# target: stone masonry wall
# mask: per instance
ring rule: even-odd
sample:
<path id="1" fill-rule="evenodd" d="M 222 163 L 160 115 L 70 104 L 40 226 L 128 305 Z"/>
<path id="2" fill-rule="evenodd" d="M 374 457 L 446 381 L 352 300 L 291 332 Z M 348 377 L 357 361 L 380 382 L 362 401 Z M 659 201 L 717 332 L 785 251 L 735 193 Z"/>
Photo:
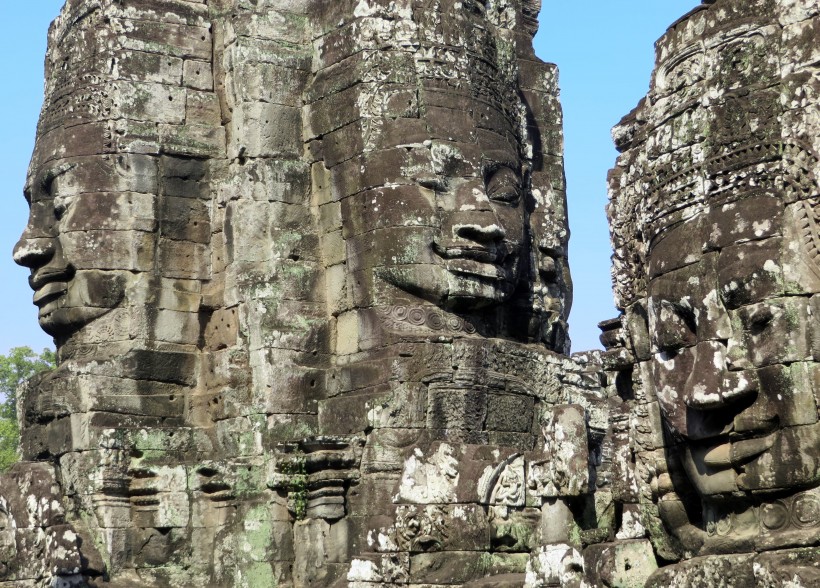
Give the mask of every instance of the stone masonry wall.
<path id="1" fill-rule="evenodd" d="M 42 327 L 56 338 L 60 366 L 29 385 L 22 398 L 24 460 L 0 482 L 4 513 L 2 581 L 15 586 L 270 586 L 465 585 L 489 575 L 516 586 L 558 573 L 538 550 L 547 543 L 570 555 L 580 545 L 578 524 L 597 525 L 591 494 L 608 421 L 595 356 L 569 359 L 566 323 L 571 297 L 556 67 L 536 59 L 531 48 L 539 6 L 534 2 L 376 1 L 69 1 L 50 31 L 46 96 L 27 188 L 33 214 L 14 256 L 30 270 Z"/>

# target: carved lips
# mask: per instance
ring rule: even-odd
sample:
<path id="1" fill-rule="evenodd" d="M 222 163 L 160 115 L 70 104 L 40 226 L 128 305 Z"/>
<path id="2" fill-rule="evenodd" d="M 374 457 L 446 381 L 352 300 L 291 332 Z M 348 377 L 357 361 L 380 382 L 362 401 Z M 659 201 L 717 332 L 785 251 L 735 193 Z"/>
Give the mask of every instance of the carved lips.
<path id="1" fill-rule="evenodd" d="M 29 279 L 29 283 L 34 291 L 33 302 L 39 309 L 39 317 L 43 318 L 55 310 L 57 306 L 56 302 L 68 292 L 68 285 L 74 275 L 73 269 L 68 267 L 57 270 L 42 268 L 35 271 Z"/>
<path id="2" fill-rule="evenodd" d="M 510 255 L 510 248 L 504 243 L 499 246 L 475 247 L 453 246 L 449 247 L 443 246 L 435 241 L 432 246 L 435 253 L 446 260 L 447 269 L 451 272 L 475 276 L 486 279 L 501 281 L 509 279 L 509 271 L 503 267 Z"/>
<path id="3" fill-rule="evenodd" d="M 706 466 L 717 468 L 726 468 L 740 466 L 744 463 L 771 448 L 775 440 L 775 434 L 767 435 L 769 436 L 731 442 L 714 447 L 705 454 L 703 460 Z"/>

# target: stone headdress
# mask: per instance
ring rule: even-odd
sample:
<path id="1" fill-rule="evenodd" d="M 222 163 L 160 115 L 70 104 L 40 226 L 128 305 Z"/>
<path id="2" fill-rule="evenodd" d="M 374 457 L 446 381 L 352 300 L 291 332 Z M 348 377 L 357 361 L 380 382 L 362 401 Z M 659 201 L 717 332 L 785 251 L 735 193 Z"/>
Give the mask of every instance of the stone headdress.
<path id="1" fill-rule="evenodd" d="M 817 256 L 818 155 L 812 129 L 816 124 L 805 106 L 810 100 L 799 80 L 801 64 L 781 65 L 767 48 L 772 38 L 786 37 L 786 30 L 771 31 L 773 19 L 717 19 L 705 4 L 674 24 L 658 42 L 656 71 L 647 98 L 612 130 L 615 143 L 622 153 L 609 178 L 611 235 L 614 250 L 612 275 L 617 307 L 624 308 L 644 294 L 649 251 L 666 230 L 686 222 L 711 209 L 727 206 L 755 195 L 764 194 L 777 197 L 785 207 L 800 201 L 797 214 L 801 241 L 816 264 Z"/>

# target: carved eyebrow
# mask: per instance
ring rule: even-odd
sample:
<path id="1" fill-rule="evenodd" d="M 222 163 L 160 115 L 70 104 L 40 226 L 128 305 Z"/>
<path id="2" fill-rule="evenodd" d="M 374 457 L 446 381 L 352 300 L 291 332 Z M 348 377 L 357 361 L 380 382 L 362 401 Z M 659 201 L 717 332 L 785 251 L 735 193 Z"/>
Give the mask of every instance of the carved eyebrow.
<path id="1" fill-rule="evenodd" d="M 416 178 L 416 182 L 421 186 L 436 191 L 446 191 L 448 188 L 448 183 L 446 177 L 436 176 L 425 176 Z"/>
<path id="2" fill-rule="evenodd" d="M 521 165 L 519 162 L 515 162 L 511 160 L 485 160 L 482 165 L 482 171 L 485 179 L 489 179 L 491 175 L 503 168 L 507 168 L 517 175 L 521 175 Z"/>
<path id="3" fill-rule="evenodd" d="M 40 187 L 47 191 L 55 179 L 67 173 L 77 167 L 77 164 L 64 164 L 47 169 L 40 178 Z"/>

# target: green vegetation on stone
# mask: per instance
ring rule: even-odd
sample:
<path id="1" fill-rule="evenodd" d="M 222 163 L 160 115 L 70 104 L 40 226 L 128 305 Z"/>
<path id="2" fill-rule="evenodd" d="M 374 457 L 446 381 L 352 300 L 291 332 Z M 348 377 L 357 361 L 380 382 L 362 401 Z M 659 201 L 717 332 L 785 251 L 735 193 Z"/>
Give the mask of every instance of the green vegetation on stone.
<path id="1" fill-rule="evenodd" d="M 0 405 L 0 471 L 5 471 L 18 460 L 19 430 L 17 419 L 17 388 L 24 382 L 39 372 L 51 369 L 56 366 L 56 356 L 52 350 L 45 349 L 39 354 L 35 352 L 28 346 L 12 348 L 7 355 L 0 355 L 0 392 L 4 397 Z"/>
<path id="2" fill-rule="evenodd" d="M 280 465 L 280 470 L 287 478 L 287 484 L 290 506 L 297 520 L 301 520 L 305 518 L 307 507 L 307 478 L 306 461 L 303 455 L 297 454 L 290 460 Z"/>

